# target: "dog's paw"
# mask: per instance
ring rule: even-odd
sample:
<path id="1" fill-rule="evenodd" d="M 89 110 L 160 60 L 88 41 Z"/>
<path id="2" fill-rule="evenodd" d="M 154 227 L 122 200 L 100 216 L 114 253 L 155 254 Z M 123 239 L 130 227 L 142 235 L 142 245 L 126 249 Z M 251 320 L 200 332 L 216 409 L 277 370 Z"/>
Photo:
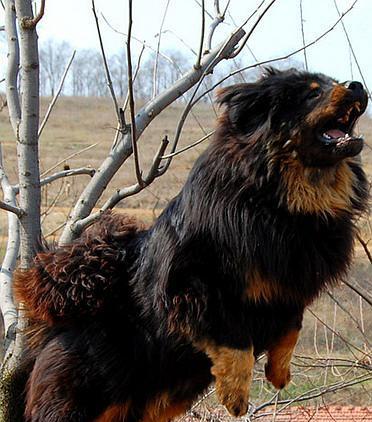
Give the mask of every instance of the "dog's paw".
<path id="1" fill-rule="evenodd" d="M 290 382 L 291 378 L 291 373 L 289 367 L 281 368 L 280 369 L 267 363 L 266 363 L 265 367 L 265 371 L 266 379 L 277 389 L 283 389 Z"/>
<path id="2" fill-rule="evenodd" d="M 249 390 L 243 389 L 238 390 L 227 388 L 226 383 L 225 385 L 216 383 L 216 391 L 219 402 L 224 405 L 230 414 L 235 417 L 239 417 L 244 415 L 247 413 L 249 405 Z"/>

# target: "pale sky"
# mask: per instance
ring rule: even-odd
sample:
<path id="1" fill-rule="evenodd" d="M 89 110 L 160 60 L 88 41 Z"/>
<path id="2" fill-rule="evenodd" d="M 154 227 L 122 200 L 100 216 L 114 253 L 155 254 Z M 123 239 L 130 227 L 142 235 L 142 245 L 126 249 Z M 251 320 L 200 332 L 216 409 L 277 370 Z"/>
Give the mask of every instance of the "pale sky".
<path id="1" fill-rule="evenodd" d="M 134 14 L 133 35 L 153 46 L 157 45 L 157 38 L 163 14 L 168 1 L 169 5 L 163 28 L 169 32 L 163 34 L 161 49 L 171 48 L 188 52 L 187 48 L 174 34 L 197 51 L 199 43 L 201 12 L 196 0 L 133 0 Z M 98 41 L 91 6 L 91 0 L 46 0 L 46 14 L 38 26 L 38 30 L 41 43 L 49 38 L 68 41 L 76 49 L 98 48 Z M 300 18 L 300 0 L 277 0 L 252 35 L 249 44 L 259 60 L 266 60 L 292 51 L 302 45 Z M 351 72 L 349 48 L 340 23 L 335 29 L 307 52 L 310 69 L 328 74 L 342 80 L 353 79 L 361 79 L 354 61 Z M 372 0 L 359 0 L 344 21 L 369 89 L 372 89 Z M 302 0 L 303 8 L 305 39 L 308 43 L 319 36 L 335 23 L 338 17 L 333 0 Z M 127 0 L 96 0 L 96 6 L 99 13 L 103 13 L 112 26 L 123 33 L 127 32 Z M 229 9 L 235 22 L 239 24 L 255 10 L 261 0 L 231 0 Z M 109 53 L 118 52 L 124 45 L 125 37 L 116 33 L 102 20 L 101 26 L 106 48 Z M 216 40 L 223 40 L 234 28 L 231 18 L 227 16 L 225 24 L 219 26 L 216 35 Z M 338 8 L 344 12 L 354 2 L 351 0 L 337 0 Z M 243 63 L 253 63 L 252 57 L 246 49 L 242 54 Z M 213 0 L 205 0 L 207 10 L 213 14 Z M 303 61 L 303 54 L 298 54 L 295 59 Z M 247 24 L 248 31 L 257 15 Z M 139 51 L 140 46 L 137 42 L 132 45 Z M 0 14 L 0 25 L 3 25 L 3 14 Z M 221 10 L 227 2 L 221 0 Z M 207 15 L 206 20 L 208 26 L 211 21 Z"/>

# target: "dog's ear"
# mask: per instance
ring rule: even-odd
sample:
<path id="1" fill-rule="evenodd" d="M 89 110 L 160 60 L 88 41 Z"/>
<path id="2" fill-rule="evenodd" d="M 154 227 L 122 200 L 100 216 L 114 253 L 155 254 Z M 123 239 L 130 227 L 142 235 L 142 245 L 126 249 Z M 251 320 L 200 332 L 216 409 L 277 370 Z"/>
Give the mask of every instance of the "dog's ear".
<path id="1" fill-rule="evenodd" d="M 217 94 L 217 101 L 220 105 L 224 105 L 231 124 L 234 130 L 246 134 L 250 134 L 254 132 L 260 127 L 269 125 L 270 111 L 272 107 L 270 96 L 259 82 L 257 83 L 250 83 L 240 84 L 221 89 Z"/>

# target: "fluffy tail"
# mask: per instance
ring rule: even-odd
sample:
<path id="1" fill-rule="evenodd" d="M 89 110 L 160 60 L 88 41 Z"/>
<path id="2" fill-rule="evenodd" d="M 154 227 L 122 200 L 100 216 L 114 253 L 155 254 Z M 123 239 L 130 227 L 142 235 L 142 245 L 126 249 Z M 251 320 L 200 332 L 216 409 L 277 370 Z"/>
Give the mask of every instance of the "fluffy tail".
<path id="1" fill-rule="evenodd" d="M 73 244 L 51 251 L 38 254 L 36 258 L 34 267 L 26 271 L 19 270 L 15 277 L 15 295 L 18 301 L 25 303 L 30 318 L 51 323 L 65 319 L 81 318 L 87 315 L 91 316 L 113 307 L 125 299 L 130 269 L 135 259 L 139 236 L 139 232 L 144 229 L 134 219 L 127 216 L 110 213 L 103 215 L 99 222 L 93 225 Z"/>

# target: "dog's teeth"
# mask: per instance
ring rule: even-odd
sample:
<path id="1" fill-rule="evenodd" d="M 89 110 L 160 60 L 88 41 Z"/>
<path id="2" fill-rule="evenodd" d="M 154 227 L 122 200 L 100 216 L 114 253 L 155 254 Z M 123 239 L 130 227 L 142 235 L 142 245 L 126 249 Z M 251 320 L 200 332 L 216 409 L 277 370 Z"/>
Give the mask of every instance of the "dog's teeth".
<path id="1" fill-rule="evenodd" d="M 285 148 L 290 145 L 293 141 L 290 139 L 288 140 L 287 140 L 285 144 L 284 143 L 283 148 Z"/>
<path id="2" fill-rule="evenodd" d="M 295 151 L 293 151 L 291 155 L 292 155 L 292 158 L 296 158 L 297 156 L 297 152 Z"/>
<path id="3" fill-rule="evenodd" d="M 327 139 L 332 139 L 332 137 L 326 133 L 323 133 L 323 137 L 325 137 Z"/>

